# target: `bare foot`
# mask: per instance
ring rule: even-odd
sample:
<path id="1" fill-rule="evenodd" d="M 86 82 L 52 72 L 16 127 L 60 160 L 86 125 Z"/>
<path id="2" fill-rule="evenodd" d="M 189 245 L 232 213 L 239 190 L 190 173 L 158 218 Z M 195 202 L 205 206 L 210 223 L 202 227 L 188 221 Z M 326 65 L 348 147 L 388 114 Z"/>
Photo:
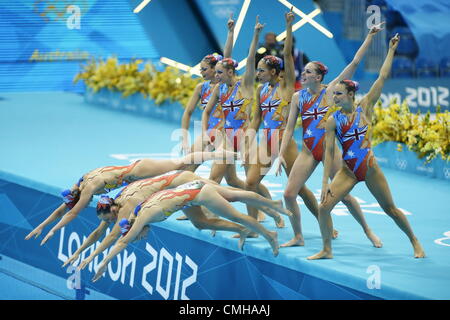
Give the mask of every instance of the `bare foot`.
<path id="1" fill-rule="evenodd" d="M 275 218 L 274 218 L 276 225 L 277 228 L 284 228 L 285 226 L 284 220 L 283 220 L 282 216 L 278 214 L 279 215 Z"/>
<path id="2" fill-rule="evenodd" d="M 277 236 L 277 232 L 273 231 L 268 233 L 270 234 L 269 235 L 270 239 L 268 240 L 271 246 L 273 251 L 273 255 L 276 257 L 279 253 L 279 246 Z"/>
<path id="3" fill-rule="evenodd" d="M 294 237 L 293 239 L 286 243 L 281 245 L 280 247 L 284 247 L 299 246 L 304 246 L 304 241 L 303 237 L 299 238 Z"/>
<path id="4" fill-rule="evenodd" d="M 327 251 L 323 250 L 318 253 L 314 255 L 307 258 L 309 260 L 326 259 L 332 259 L 333 257 L 331 251 Z"/>
<path id="5" fill-rule="evenodd" d="M 370 230 L 367 233 L 366 231 L 366 235 L 371 242 L 372 242 L 373 246 L 377 248 L 381 248 L 383 245 L 380 239 Z"/>
<path id="6" fill-rule="evenodd" d="M 265 214 L 261 211 L 260 210 L 258 211 L 257 220 L 258 222 L 262 222 L 265 221 Z"/>
<path id="7" fill-rule="evenodd" d="M 188 220 L 187 216 L 183 215 L 177 218 L 175 219 L 179 221 L 185 220 Z"/>
<path id="8" fill-rule="evenodd" d="M 254 232 L 251 232 L 247 234 L 246 238 L 258 238 L 259 236 L 259 234 Z M 240 238 L 241 236 L 240 234 L 236 234 L 231 237 L 233 238 Z"/>
<path id="9" fill-rule="evenodd" d="M 339 233 L 337 230 L 333 229 L 332 240 L 333 238 L 333 240 L 337 238 Z"/>
<path id="10" fill-rule="evenodd" d="M 244 229 L 240 234 L 240 238 L 238 246 L 241 251 L 243 251 L 243 249 L 245 242 L 246 239 L 251 232 L 250 230 L 246 229 Z"/>
<path id="11" fill-rule="evenodd" d="M 414 258 L 425 258 L 425 253 L 420 243 L 419 244 L 418 240 L 417 240 L 413 242 L 414 254 Z"/>

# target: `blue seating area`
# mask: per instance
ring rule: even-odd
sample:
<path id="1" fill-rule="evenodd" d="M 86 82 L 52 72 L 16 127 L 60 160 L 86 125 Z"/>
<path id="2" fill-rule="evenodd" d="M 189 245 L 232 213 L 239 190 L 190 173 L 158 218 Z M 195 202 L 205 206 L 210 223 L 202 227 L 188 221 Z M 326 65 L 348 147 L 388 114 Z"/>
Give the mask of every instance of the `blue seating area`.
<path id="1" fill-rule="evenodd" d="M 367 6 L 374 5 L 379 6 L 386 22 L 386 28 L 388 32 L 387 41 L 397 33 L 400 35 L 401 40 L 397 49 L 395 58 L 393 64 L 391 77 L 395 78 L 423 78 L 450 77 L 450 56 L 439 59 L 432 59 L 426 56 L 424 52 L 420 52 L 418 43 L 413 33 L 403 17 L 401 12 L 392 7 L 388 0 L 367 0 Z"/>

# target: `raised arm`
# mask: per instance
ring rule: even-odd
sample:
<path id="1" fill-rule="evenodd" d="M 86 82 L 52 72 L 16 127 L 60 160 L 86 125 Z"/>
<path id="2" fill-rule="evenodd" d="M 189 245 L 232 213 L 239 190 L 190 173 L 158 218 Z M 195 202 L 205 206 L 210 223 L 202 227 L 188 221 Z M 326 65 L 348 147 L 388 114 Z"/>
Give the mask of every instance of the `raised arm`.
<path id="1" fill-rule="evenodd" d="M 333 86 L 337 84 L 341 81 L 345 79 L 350 79 L 353 75 L 357 68 L 367 51 L 372 41 L 375 34 L 382 30 L 383 30 L 382 26 L 385 22 L 384 22 L 372 27 L 365 39 L 365 40 L 356 53 L 353 59 L 344 69 L 339 75 L 339 76 L 329 83 L 328 89 L 327 90 L 327 94 L 329 91 L 332 95 L 333 90 Z"/>
<path id="2" fill-rule="evenodd" d="M 281 174 L 281 167 L 282 165 L 286 167 L 286 163 L 283 155 L 285 152 L 289 142 L 293 135 L 295 128 L 299 112 L 299 94 L 297 91 L 292 97 L 290 105 L 290 111 L 285 130 L 282 139 L 282 141 L 279 153 L 279 161 L 278 166 L 276 169 L 276 175 Z"/>
<path id="3" fill-rule="evenodd" d="M 329 180 L 334 157 L 335 139 L 335 133 L 336 125 L 334 117 L 330 116 L 326 123 L 325 146 L 324 163 L 324 167 L 322 185 L 321 199 L 321 203 L 325 203 L 329 195 L 333 196 L 332 192 L 329 188 Z"/>
<path id="4" fill-rule="evenodd" d="M 257 16 L 255 25 L 254 32 L 247 59 L 246 64 L 246 70 L 243 76 L 243 89 L 250 93 L 251 91 L 253 98 L 253 86 L 255 79 L 255 58 L 260 32 L 264 28 L 265 24 L 263 25 L 259 23 L 259 16 Z"/>
<path id="5" fill-rule="evenodd" d="M 292 25 L 295 18 L 291 7 L 291 11 L 285 14 L 286 24 L 286 36 L 283 55 L 284 59 L 284 79 L 285 87 L 292 90 L 292 94 L 294 92 L 295 76 L 295 68 L 294 61 L 292 53 L 293 42 L 292 35 Z"/>
<path id="6" fill-rule="evenodd" d="M 196 86 L 196 87 L 188 103 L 185 108 L 182 119 L 182 150 L 184 155 L 190 153 L 190 148 L 188 136 L 190 121 L 192 114 L 201 98 L 200 96 L 201 94 L 202 82 Z"/>
<path id="7" fill-rule="evenodd" d="M 380 71 L 380 73 L 377 79 L 372 86 L 367 94 L 363 98 L 360 103 L 364 110 L 367 115 L 371 116 L 373 109 L 373 107 L 380 97 L 381 93 L 384 83 L 388 77 L 391 70 L 393 60 L 396 49 L 400 40 L 398 33 L 390 40 L 389 46 L 389 50 Z"/>
<path id="8" fill-rule="evenodd" d="M 234 36 L 234 32 L 235 22 L 232 17 L 234 15 L 231 12 L 230 17 L 227 23 L 228 31 L 227 39 L 225 44 L 224 53 L 224 58 L 231 58 L 232 53 Z"/>
<path id="9" fill-rule="evenodd" d="M 99 224 L 99 225 L 88 237 L 83 243 L 75 252 L 70 258 L 66 260 L 62 267 L 64 267 L 70 264 L 72 264 L 77 260 L 78 260 L 79 255 L 87 248 L 93 244 L 105 233 L 107 229 L 109 224 L 107 222 L 103 221 Z"/>
<path id="10" fill-rule="evenodd" d="M 87 187 L 81 191 L 80 199 L 72 209 L 68 211 L 58 223 L 50 230 L 42 241 L 40 245 L 44 245 L 50 238 L 54 236 L 54 233 L 65 226 L 77 217 L 80 212 L 85 208 L 86 208 L 91 200 L 94 193 L 95 188 L 92 186 Z"/>

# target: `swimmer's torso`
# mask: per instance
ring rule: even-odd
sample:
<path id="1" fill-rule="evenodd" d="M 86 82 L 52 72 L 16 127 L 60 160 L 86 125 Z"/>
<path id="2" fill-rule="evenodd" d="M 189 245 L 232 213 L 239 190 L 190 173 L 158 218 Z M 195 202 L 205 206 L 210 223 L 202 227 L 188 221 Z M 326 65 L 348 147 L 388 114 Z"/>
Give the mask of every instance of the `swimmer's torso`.
<path id="1" fill-rule="evenodd" d="M 208 121 L 208 130 L 215 129 L 219 129 L 223 128 L 223 115 L 221 114 L 220 107 L 218 110 L 218 103 L 213 108 L 210 114 Z M 212 94 L 213 89 L 215 85 L 211 84 L 211 81 L 205 81 L 202 85 L 200 96 L 201 109 L 204 110 L 209 101 Z"/>
<path id="2" fill-rule="evenodd" d="M 121 207 L 127 202 L 132 200 L 134 202 L 140 203 L 156 192 L 169 188 L 175 187 L 199 177 L 190 171 L 174 170 L 152 178 L 145 179 L 134 182 L 128 185 L 119 192 L 114 198 L 114 202 Z"/>
<path id="3" fill-rule="evenodd" d="M 367 164 L 367 160 L 371 157 L 370 130 L 370 124 L 365 117 L 362 107 L 358 106 L 353 114 L 347 115 L 339 110 L 333 114 L 336 124 L 336 136 L 342 147 L 343 151 L 343 159 L 346 164 L 354 173 L 357 179 L 360 181 L 364 180 L 368 169 Z"/>
<path id="4" fill-rule="evenodd" d="M 307 148 L 313 155 L 317 161 L 322 161 L 324 152 L 323 145 L 325 134 L 325 123 L 329 113 L 329 107 L 325 98 L 326 92 L 326 88 L 323 88 L 318 95 L 314 96 L 306 89 L 300 90 L 299 93 L 299 109 L 302 120 L 303 134 L 303 141 Z"/>
<path id="5" fill-rule="evenodd" d="M 220 84 L 219 91 L 219 107 L 221 112 L 223 112 L 223 116 L 225 121 L 224 126 L 225 129 L 245 129 L 248 124 L 248 110 L 251 106 L 251 99 L 244 98 L 241 91 L 241 81 L 237 81 L 235 85 L 229 88 L 226 84 Z"/>
<path id="6" fill-rule="evenodd" d="M 156 209 L 163 212 L 166 217 L 168 217 L 173 213 L 179 210 L 192 206 L 198 205 L 194 200 L 206 183 L 203 181 L 197 180 L 179 186 L 173 189 L 168 189 L 157 192 L 151 196 L 137 207 L 134 214 L 138 216 L 145 213 L 146 210 Z"/>
<path id="7" fill-rule="evenodd" d="M 78 181 L 77 185 L 81 191 L 91 182 L 99 183 L 100 187 L 95 194 L 100 194 L 109 192 L 114 189 L 118 188 L 139 179 L 139 177 L 135 177 L 130 174 L 132 171 L 140 161 L 140 159 L 132 164 L 125 166 L 111 166 L 95 169 L 86 174 Z"/>

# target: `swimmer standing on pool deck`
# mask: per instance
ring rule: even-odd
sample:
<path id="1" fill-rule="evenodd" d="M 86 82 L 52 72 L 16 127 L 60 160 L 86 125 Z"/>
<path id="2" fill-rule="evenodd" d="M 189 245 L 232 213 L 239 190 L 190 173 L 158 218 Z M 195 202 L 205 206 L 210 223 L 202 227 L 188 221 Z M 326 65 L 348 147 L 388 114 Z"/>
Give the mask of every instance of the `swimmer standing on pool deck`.
<path id="1" fill-rule="evenodd" d="M 304 185 L 316 168 L 319 163 L 323 162 L 325 127 L 325 121 L 331 111 L 332 92 L 334 85 L 346 77 L 350 77 L 355 71 L 372 41 L 373 37 L 381 30 L 382 23 L 371 29 L 363 43 L 356 53 L 354 58 L 337 77 L 326 86 L 322 84 L 325 75 L 328 71 L 327 67 L 320 62 L 314 61 L 307 64 L 302 73 L 302 84 L 304 88 L 292 96 L 290 111 L 287 125 L 285 129 L 279 154 L 279 164 L 276 170 L 277 174 L 281 174 L 281 166 L 288 167 L 284 157 L 289 141 L 293 135 L 298 116 L 301 116 L 303 131 L 302 148 L 295 161 L 288 178 L 288 182 L 283 196 L 287 207 L 293 214 L 291 221 L 295 237 L 280 247 L 303 246 L 304 242 L 301 226 L 301 220 L 300 209 L 296 201 L 298 192 Z M 382 243 L 369 227 L 356 199 L 349 194 L 342 201 L 348 208 L 351 214 L 362 227 L 366 235 L 375 247 L 381 247 Z M 331 174 L 335 174 L 341 165 L 341 156 L 336 152 L 333 163 Z M 312 212 L 315 216 L 318 220 L 318 212 Z M 337 232 L 333 230 L 335 239 Z"/>
<path id="2" fill-rule="evenodd" d="M 334 206 L 346 196 L 358 182 L 364 181 L 369 190 L 376 199 L 384 211 L 408 237 L 414 249 L 414 258 L 425 258 L 425 253 L 421 245 L 415 236 L 405 215 L 395 205 L 385 177 L 376 161 L 371 148 L 371 127 L 373 108 L 380 97 L 383 86 L 390 72 L 395 51 L 400 40 L 398 34 L 390 40 L 388 53 L 381 68 L 379 76 L 369 91 L 358 104 L 354 102 L 357 83 L 350 80 L 344 80 L 334 87 L 333 99 L 336 106 L 341 107 L 333 116 L 328 118 L 326 125 L 326 143 L 325 160 L 321 201 L 319 208 L 319 222 L 323 243 L 323 250 L 307 259 L 313 260 L 318 259 L 329 259 L 333 257 L 331 244 L 332 221 L 330 213 Z M 328 183 L 335 150 L 335 137 L 337 137 L 343 149 L 343 164 L 332 180 L 331 184 Z"/>

